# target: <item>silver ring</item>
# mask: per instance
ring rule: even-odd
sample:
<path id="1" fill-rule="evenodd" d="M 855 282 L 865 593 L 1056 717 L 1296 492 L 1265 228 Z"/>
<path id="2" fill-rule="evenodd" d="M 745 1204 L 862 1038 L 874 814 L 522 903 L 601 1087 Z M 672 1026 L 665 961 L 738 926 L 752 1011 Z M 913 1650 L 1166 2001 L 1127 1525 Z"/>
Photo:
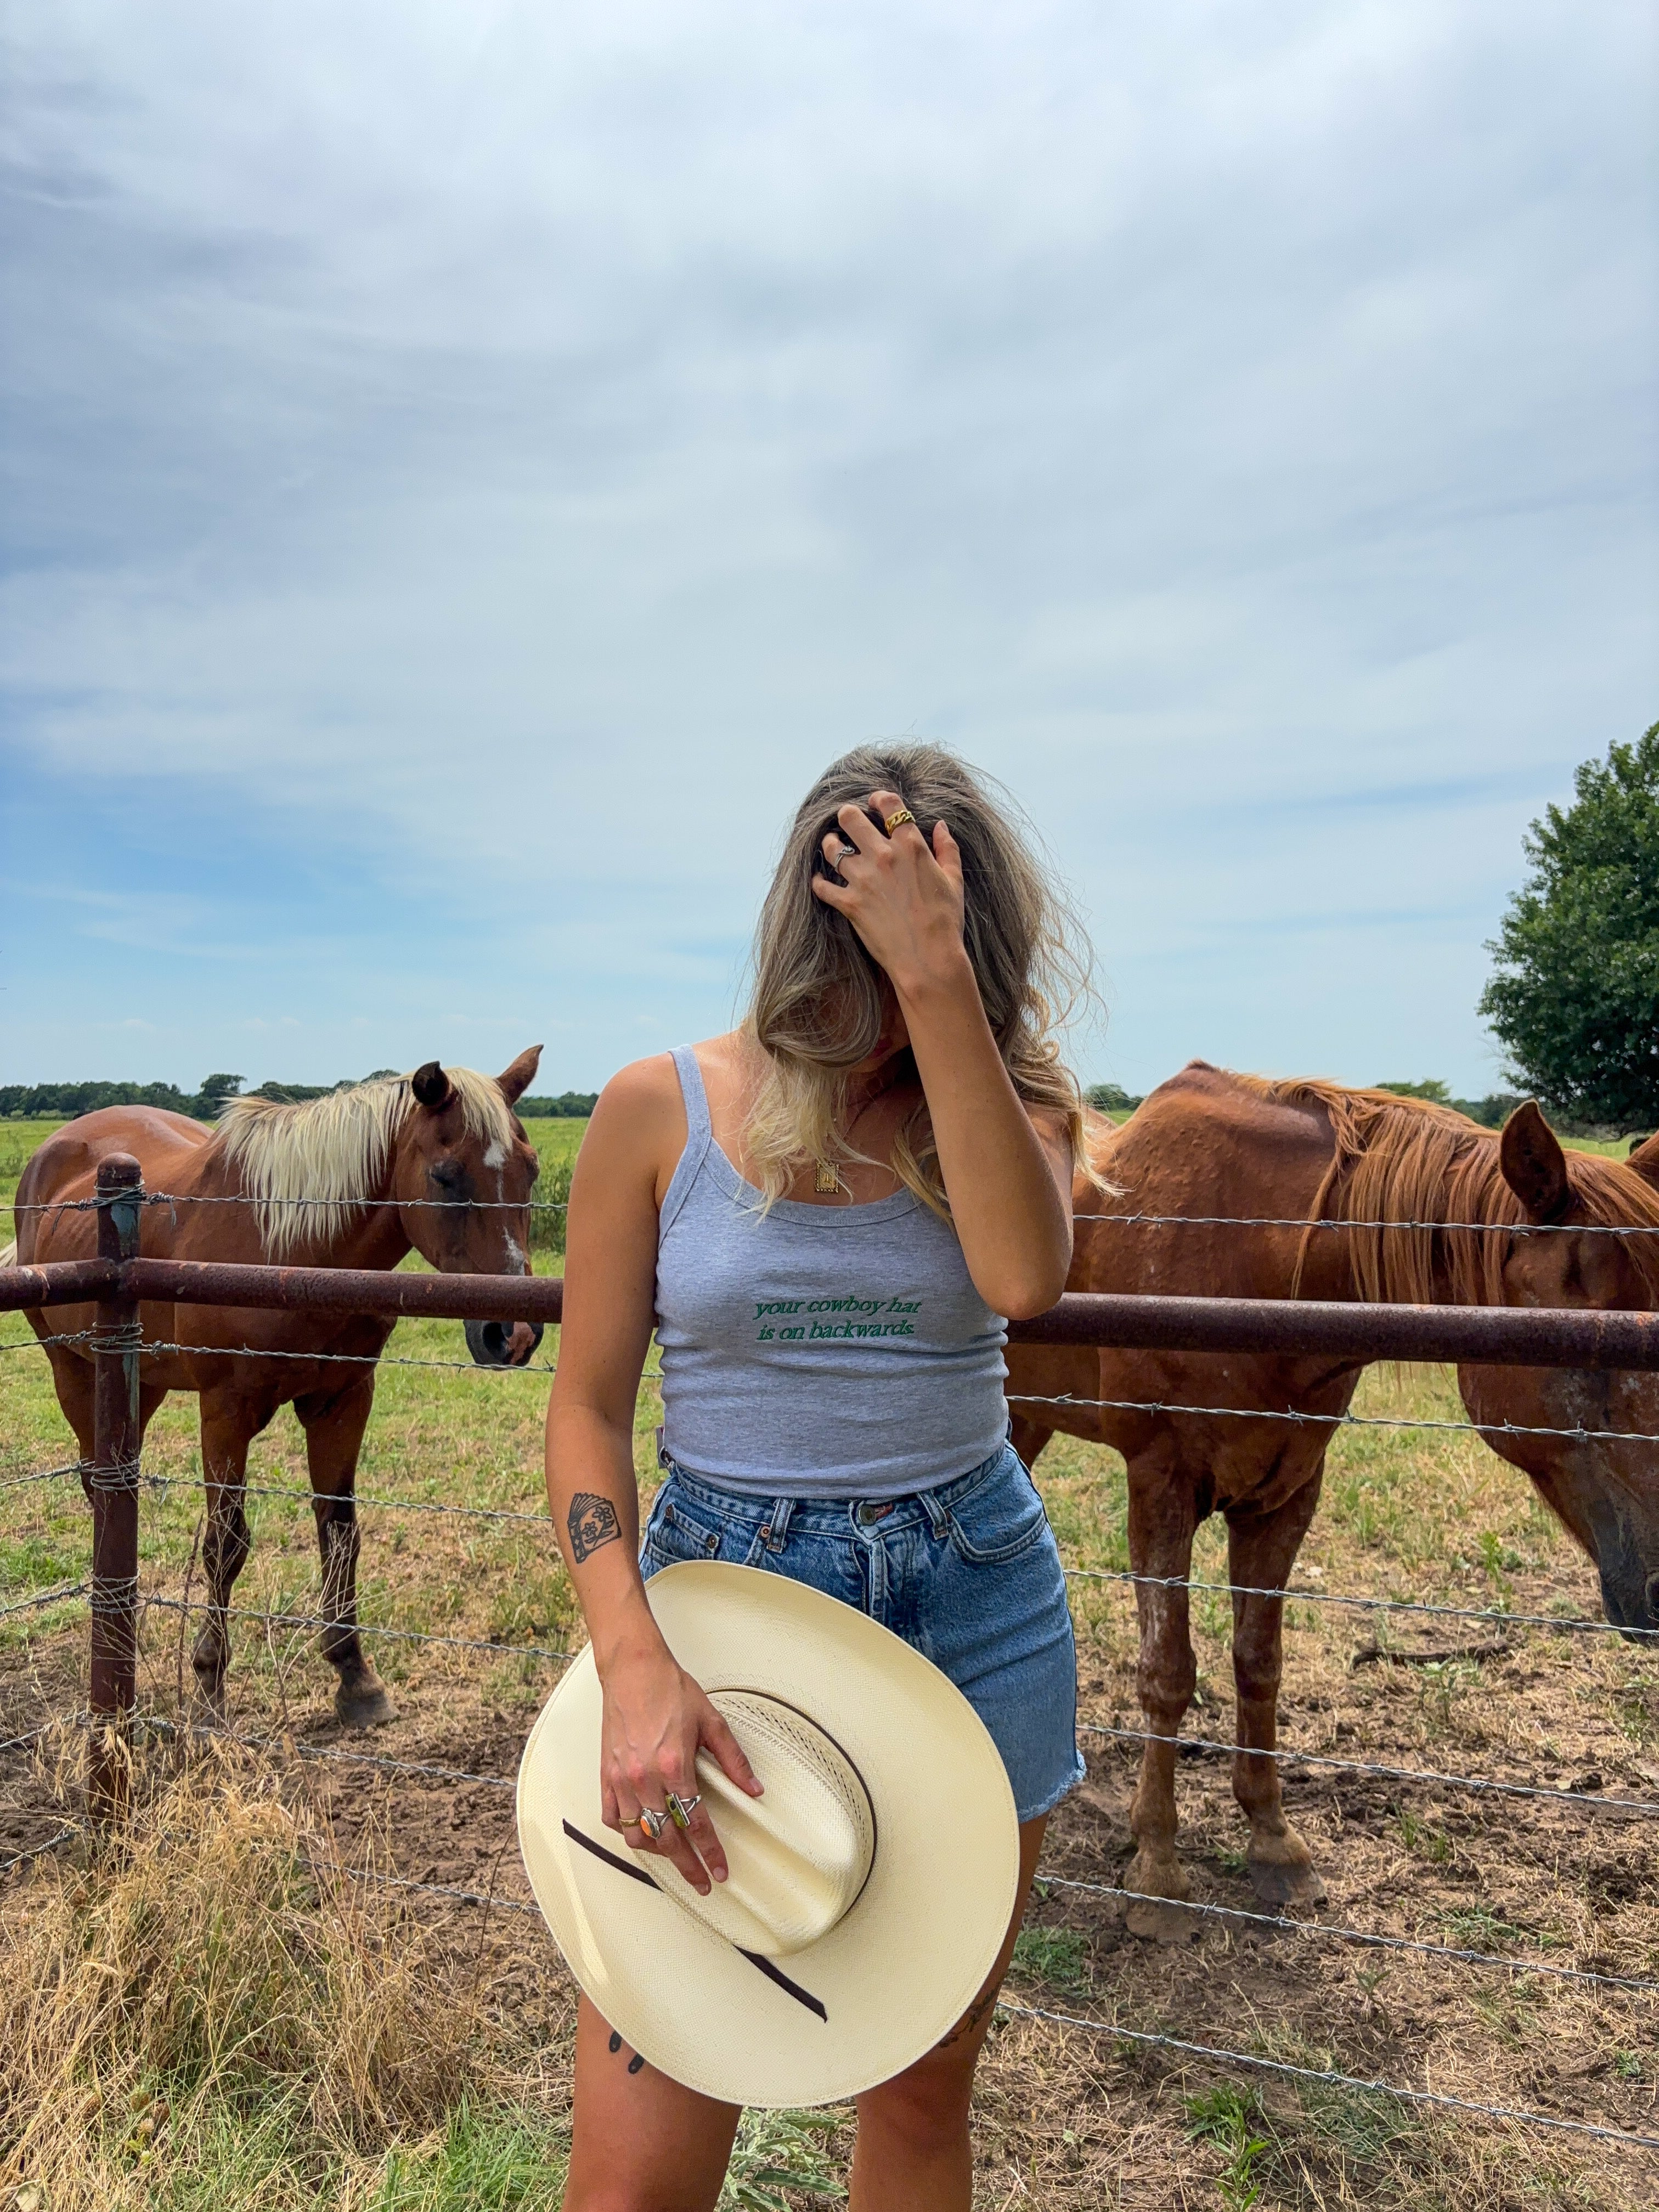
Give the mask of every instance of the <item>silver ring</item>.
<path id="1" fill-rule="evenodd" d="M 860 849 L 855 844 L 844 843 L 836 855 L 833 864 L 839 872 L 843 870 L 845 863 L 852 858 L 859 856 Z"/>
<path id="2" fill-rule="evenodd" d="M 684 1800 L 673 1791 L 669 1791 L 666 1797 L 667 1809 L 676 1826 L 684 1830 L 689 1828 L 692 1816 L 703 1801 L 700 1793 Z"/>
<path id="3" fill-rule="evenodd" d="M 638 1816 L 638 1824 L 647 1838 L 654 1844 L 659 1839 L 668 1824 L 669 1817 L 666 1813 L 659 1813 L 642 1808 Z"/>

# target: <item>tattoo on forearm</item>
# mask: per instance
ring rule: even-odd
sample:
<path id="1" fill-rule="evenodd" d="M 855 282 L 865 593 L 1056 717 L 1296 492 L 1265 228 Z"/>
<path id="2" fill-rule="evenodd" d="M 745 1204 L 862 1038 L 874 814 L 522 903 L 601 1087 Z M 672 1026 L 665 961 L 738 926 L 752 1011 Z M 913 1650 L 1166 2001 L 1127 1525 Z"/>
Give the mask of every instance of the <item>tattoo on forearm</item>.
<path id="1" fill-rule="evenodd" d="M 621 1529 L 615 1509 L 610 1500 L 595 1493 L 577 1492 L 571 1500 L 567 1522 L 574 1564 L 580 1565 L 608 1543 L 620 1538 Z"/>

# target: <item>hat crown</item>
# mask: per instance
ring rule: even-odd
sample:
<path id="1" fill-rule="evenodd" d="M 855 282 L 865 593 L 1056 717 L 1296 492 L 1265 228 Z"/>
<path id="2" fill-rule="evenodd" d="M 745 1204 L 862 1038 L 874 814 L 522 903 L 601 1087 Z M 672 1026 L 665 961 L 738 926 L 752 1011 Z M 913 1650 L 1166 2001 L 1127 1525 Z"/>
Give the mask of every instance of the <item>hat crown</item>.
<path id="1" fill-rule="evenodd" d="M 737 1948 L 768 1957 L 785 1957 L 818 1941 L 844 1917 L 866 1886 L 876 1850 L 876 1823 L 868 1792 L 856 1767 L 836 1741 L 799 1709 L 757 1690 L 711 1689 L 710 1699 L 732 1729 L 764 1790 L 757 1800 L 732 1783 L 708 1753 L 698 1757 L 698 1785 L 727 1859 L 728 1879 L 701 1897 L 670 1863 L 648 1856 L 644 1863 L 665 1894 Z"/>

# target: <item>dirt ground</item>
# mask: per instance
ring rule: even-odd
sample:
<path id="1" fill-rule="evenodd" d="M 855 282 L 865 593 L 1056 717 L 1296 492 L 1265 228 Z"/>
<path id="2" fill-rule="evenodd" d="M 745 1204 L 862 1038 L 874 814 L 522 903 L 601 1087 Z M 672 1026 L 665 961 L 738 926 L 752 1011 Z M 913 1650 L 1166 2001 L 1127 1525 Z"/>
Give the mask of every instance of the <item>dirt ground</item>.
<path id="1" fill-rule="evenodd" d="M 1190 1937 L 1165 1944 L 1130 1935 L 1110 1887 L 1124 1880 L 1136 1746 L 1085 1732 L 1089 1780 L 1056 1814 L 1012 1982 L 1009 2004 L 1088 2021 L 1085 2027 L 1003 2011 L 980 2077 L 977 2206 L 1100 2207 L 1652 2205 L 1659 2155 L 1127 2040 L 1115 2028 L 1623 2130 L 1659 2135 L 1659 2002 L 1654 1994 L 1192 1915 Z M 1659 1817 L 1614 1809 L 1620 1797 L 1659 1808 L 1659 1659 L 1607 1635 L 1355 1611 L 1308 1601 L 1289 1607 L 1283 1742 L 1330 1759 L 1468 1774 L 1560 1790 L 1562 1798 L 1484 1796 L 1312 1765 L 1286 1767 L 1285 1798 L 1329 1885 L 1320 1923 L 1523 1962 L 1659 1981 Z M 528 1723 L 556 1675 L 547 1662 L 386 1640 L 377 1647 L 400 1717 L 370 1737 L 346 1735 L 332 1717 L 331 1676 L 298 1632 L 240 1627 L 230 1717 L 242 1732 L 341 1758 L 277 1757 L 331 1820 L 336 1851 L 410 1881 L 487 1893 L 493 1907 L 423 1895 L 441 1944 L 483 1976 L 497 2033 L 521 2057 L 527 2093 L 556 2116 L 566 2100 L 573 1989 L 527 1899 L 505 1786 L 389 1774 L 367 1760 L 416 1761 L 510 1781 Z M 1360 1592 L 1572 1619 L 1599 1616 L 1592 1573 L 1516 1478 L 1471 1438 L 1379 1431 L 1341 1437 L 1297 1580 L 1312 1592 Z M 372 1622 L 563 1647 L 578 1633 L 568 1585 L 533 1526 L 366 1512 L 364 1617 Z M 533 1509 L 538 1395 L 528 1379 L 507 1413 L 498 1384 L 462 1376 L 447 1400 L 408 1376 L 388 1377 L 362 1491 Z M 1037 1471 L 1067 1561 L 1108 1577 L 1123 1567 L 1121 1469 L 1109 1454 L 1058 1439 Z M 0 1642 L 0 1739 L 74 1709 L 82 1692 L 84 1618 L 66 1608 Z M 1198 1901 L 1254 1911 L 1225 1759 L 1196 1751 L 1179 1768 L 1183 1851 Z M 1133 1600 L 1120 1582 L 1074 1582 L 1085 1727 L 1135 1729 Z M 178 1483 L 145 1503 L 147 1588 L 177 1595 L 194 1532 L 191 1421 L 167 1409 L 146 1463 Z M 14 1580 L 46 1584 L 84 1559 L 83 1511 L 66 1485 L 0 1494 Z M 315 1557 L 304 1506 L 256 1498 L 256 1553 L 237 1596 L 252 1609 L 305 1606 Z M 37 1745 L 0 1753 L 0 1861 L 58 1825 L 51 1761 Z M 1194 1601 L 1200 1689 L 1188 1732 L 1226 1741 L 1232 1734 L 1224 1597 Z M 144 1625 L 144 1701 L 165 1717 L 190 1675 L 176 1613 L 155 1610 Z M 1443 1417 L 1453 1403 L 1443 1376 L 1371 1376 L 1361 1409 Z M 295 1437 L 279 1429 L 261 1444 L 255 1483 L 304 1487 Z M 1218 1539 L 1206 1530 L 1194 1575 L 1222 1580 Z M 467 1402 L 492 1389 L 491 1423 L 473 1419 Z M 641 1467 L 649 1471 L 650 1404 L 641 1407 Z"/>

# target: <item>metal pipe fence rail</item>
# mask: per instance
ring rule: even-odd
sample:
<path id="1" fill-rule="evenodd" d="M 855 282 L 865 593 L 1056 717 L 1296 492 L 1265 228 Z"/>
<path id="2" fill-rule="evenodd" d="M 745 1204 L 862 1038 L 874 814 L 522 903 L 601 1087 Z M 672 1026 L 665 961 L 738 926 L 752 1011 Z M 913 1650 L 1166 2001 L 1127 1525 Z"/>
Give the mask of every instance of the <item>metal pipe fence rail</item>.
<path id="1" fill-rule="evenodd" d="M 559 1322 L 563 1287 L 559 1280 L 146 1260 L 138 1252 L 141 1210 L 153 1205 L 252 1202 L 244 1199 L 188 1200 L 143 1190 L 136 1164 L 119 1157 L 101 1164 L 97 1199 L 73 1203 L 98 1215 L 98 1258 L 0 1271 L 0 1311 L 95 1303 L 95 1327 L 54 1340 L 93 1348 L 96 1431 L 92 1460 L 0 1478 L 0 1492 L 82 1476 L 94 1522 L 92 1574 L 0 1608 L 0 1617 L 88 1599 L 93 1663 L 85 1728 L 91 1741 L 91 1811 L 0 1864 L 1 1874 L 125 1811 L 124 1764 L 112 1753 L 134 1706 L 138 1623 L 147 1611 L 204 1612 L 206 1601 L 140 1589 L 137 1566 L 137 1391 L 143 1358 L 170 1352 L 280 1356 L 259 1348 L 143 1341 L 139 1309 L 145 1303 L 436 1319 Z M 1014 1342 L 1221 1353 L 1285 1352 L 1347 1361 L 1399 1360 L 1659 1370 L 1659 1316 L 1634 1312 L 1396 1306 L 1070 1294 L 1048 1313 L 1010 1328 Z M 1287 2063 L 1004 1999 L 1001 2012 L 1231 2066 L 1650 2149 L 1659 2137 Z M 1438 1964 L 1525 1975 L 1642 1998 L 1659 1992 L 1658 1981 L 1211 1904 L 1181 1907 L 1202 1918 L 1311 1941 L 1373 1947 Z M 1073 1565 L 1072 1577 L 1472 1621 L 1498 1631 L 1613 1633 L 1609 1622 L 1289 1587 L 1279 1589 Z M 1659 1814 L 1659 1803 L 1285 1749 L 1267 1754 L 1287 1763 L 1385 1778 L 1395 1784 L 1548 1800 L 1561 1807 L 1631 1819 Z M 326 1620 L 317 1613 L 228 1607 L 223 1616 L 291 1632 L 356 1626 L 358 1634 L 562 1664 L 572 1656 L 548 1646 Z M 511 1790 L 511 1778 L 440 1764 L 271 1739 L 240 1739 L 252 1747 L 412 1782 Z M 1022 1402 L 1389 1428 L 1455 1428 L 1482 1435 L 1526 1433 L 1505 1425 L 1088 1399 L 1062 1394 Z M 545 1513 L 388 1497 L 361 1499 L 362 1505 L 502 1523 L 545 1524 Z M 1215 1225 L 1262 1229 L 1522 1231 L 1495 1224 L 1316 1222 L 1218 1217 Z M 325 1870 L 465 1903 L 530 1912 L 535 1908 L 481 1891 L 331 1864 Z M 1211 1224 L 1209 1218 L 1104 1214 L 1078 1217 L 1152 1229 Z M 1048 1887 L 1167 1905 L 1123 1887 L 1042 1875 Z M 316 1504 L 323 1494 L 289 1486 L 248 1486 L 251 1492 Z M 1087 1732 L 1131 1742 L 1172 1739 L 1087 1722 Z M 352 1358 L 349 1363 L 475 1369 L 469 1362 Z M 1182 1747 L 1217 1758 L 1246 1748 L 1227 1742 L 1176 1737 Z M 26 1749 L 61 1723 L 48 1723 L 0 1743 L 0 1753 Z M 1540 1432 L 1593 1441 L 1605 1432 L 1576 1430 Z"/>

